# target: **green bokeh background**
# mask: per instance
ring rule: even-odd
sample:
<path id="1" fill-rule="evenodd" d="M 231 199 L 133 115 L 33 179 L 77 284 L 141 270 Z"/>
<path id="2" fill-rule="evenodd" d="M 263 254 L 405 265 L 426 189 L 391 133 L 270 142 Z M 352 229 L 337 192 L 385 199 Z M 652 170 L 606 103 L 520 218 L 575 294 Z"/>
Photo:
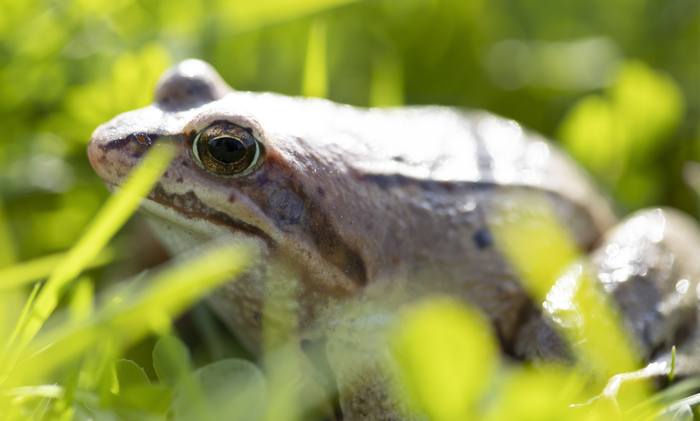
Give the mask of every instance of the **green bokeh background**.
<path id="1" fill-rule="evenodd" d="M 700 4 L 699 0 L 578 0 L 554 2 L 527 0 L 318 0 L 200 1 L 111 0 L 0 0 L 0 266 L 69 247 L 83 230 L 108 194 L 88 165 L 84 149 L 94 128 L 117 113 L 148 104 L 158 77 L 166 67 L 183 58 L 196 57 L 210 61 L 234 88 L 320 96 L 356 105 L 444 104 L 486 109 L 511 118 L 562 143 L 582 165 L 589 169 L 617 204 L 621 214 L 644 206 L 669 205 L 697 214 L 696 197 L 687 184 L 688 162 L 700 159 Z M 130 244 L 128 231 L 122 244 Z"/>

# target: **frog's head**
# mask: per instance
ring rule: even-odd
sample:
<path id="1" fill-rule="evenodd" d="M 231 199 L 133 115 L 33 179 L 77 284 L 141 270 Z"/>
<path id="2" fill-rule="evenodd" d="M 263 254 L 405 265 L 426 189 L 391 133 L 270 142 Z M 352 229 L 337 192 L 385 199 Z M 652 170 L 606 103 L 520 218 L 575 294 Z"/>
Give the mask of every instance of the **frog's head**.
<path id="1" fill-rule="evenodd" d="M 305 149 L 302 139 L 274 128 L 274 121 L 279 113 L 270 110 L 276 101 L 258 101 L 259 95 L 233 91 L 208 64 L 197 60 L 188 60 L 178 64 L 164 74 L 156 89 L 154 104 L 119 115 L 95 130 L 88 148 L 89 159 L 94 169 L 110 188 L 117 188 L 155 142 L 171 142 L 177 147 L 176 157 L 143 204 L 159 235 L 174 252 L 184 252 L 205 241 L 220 237 L 241 236 L 255 239 L 271 254 L 282 250 L 284 255 L 298 261 L 303 269 L 342 289 L 353 288 L 366 277 L 364 264 L 355 248 L 346 245 L 328 222 L 327 215 L 316 202 L 324 195 L 316 173 L 319 163 Z"/>

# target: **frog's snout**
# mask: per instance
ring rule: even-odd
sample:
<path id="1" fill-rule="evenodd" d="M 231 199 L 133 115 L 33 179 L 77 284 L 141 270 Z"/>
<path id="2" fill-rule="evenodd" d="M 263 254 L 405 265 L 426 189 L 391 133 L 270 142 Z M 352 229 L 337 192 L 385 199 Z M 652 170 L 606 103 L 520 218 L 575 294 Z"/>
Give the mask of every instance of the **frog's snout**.
<path id="1" fill-rule="evenodd" d="M 157 136 L 143 132 L 135 132 L 123 136 L 114 134 L 110 129 L 110 123 L 99 127 L 94 131 L 87 149 L 88 160 L 95 171 L 107 183 L 118 183 L 121 178 L 132 169 L 135 164 L 149 149 Z"/>
<path id="2" fill-rule="evenodd" d="M 114 175 L 116 169 L 117 161 L 114 156 L 118 147 L 115 140 L 105 137 L 104 126 L 99 126 L 93 133 L 90 141 L 87 147 L 87 151 L 88 159 L 92 167 L 98 176 L 108 183 L 113 183 L 116 181 Z"/>

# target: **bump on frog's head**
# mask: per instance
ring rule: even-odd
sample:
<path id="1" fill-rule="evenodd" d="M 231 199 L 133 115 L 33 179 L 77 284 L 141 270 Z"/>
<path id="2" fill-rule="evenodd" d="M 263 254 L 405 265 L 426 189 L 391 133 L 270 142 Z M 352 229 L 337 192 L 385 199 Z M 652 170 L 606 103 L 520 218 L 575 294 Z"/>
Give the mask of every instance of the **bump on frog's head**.
<path id="1" fill-rule="evenodd" d="M 203 61 L 195 59 L 188 59 L 177 64 L 165 72 L 158 83 L 155 93 L 155 101 L 157 105 L 164 109 L 171 111 L 187 109 L 219 99 L 226 95 L 231 89 L 211 65 Z"/>

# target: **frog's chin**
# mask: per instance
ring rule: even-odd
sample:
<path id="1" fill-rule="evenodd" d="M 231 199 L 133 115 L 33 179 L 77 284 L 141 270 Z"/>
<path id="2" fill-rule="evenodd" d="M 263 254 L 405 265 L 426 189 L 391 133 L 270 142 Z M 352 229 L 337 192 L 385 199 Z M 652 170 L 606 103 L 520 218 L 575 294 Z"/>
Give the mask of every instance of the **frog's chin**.
<path id="1" fill-rule="evenodd" d="M 266 249 L 267 245 L 265 239 L 249 232 L 213 223 L 205 219 L 200 219 L 184 215 L 175 209 L 146 198 L 141 205 L 141 209 L 145 215 L 148 224 L 159 239 L 171 253 L 178 254 L 190 251 L 212 241 L 239 242 L 253 242 L 261 249 Z"/>

